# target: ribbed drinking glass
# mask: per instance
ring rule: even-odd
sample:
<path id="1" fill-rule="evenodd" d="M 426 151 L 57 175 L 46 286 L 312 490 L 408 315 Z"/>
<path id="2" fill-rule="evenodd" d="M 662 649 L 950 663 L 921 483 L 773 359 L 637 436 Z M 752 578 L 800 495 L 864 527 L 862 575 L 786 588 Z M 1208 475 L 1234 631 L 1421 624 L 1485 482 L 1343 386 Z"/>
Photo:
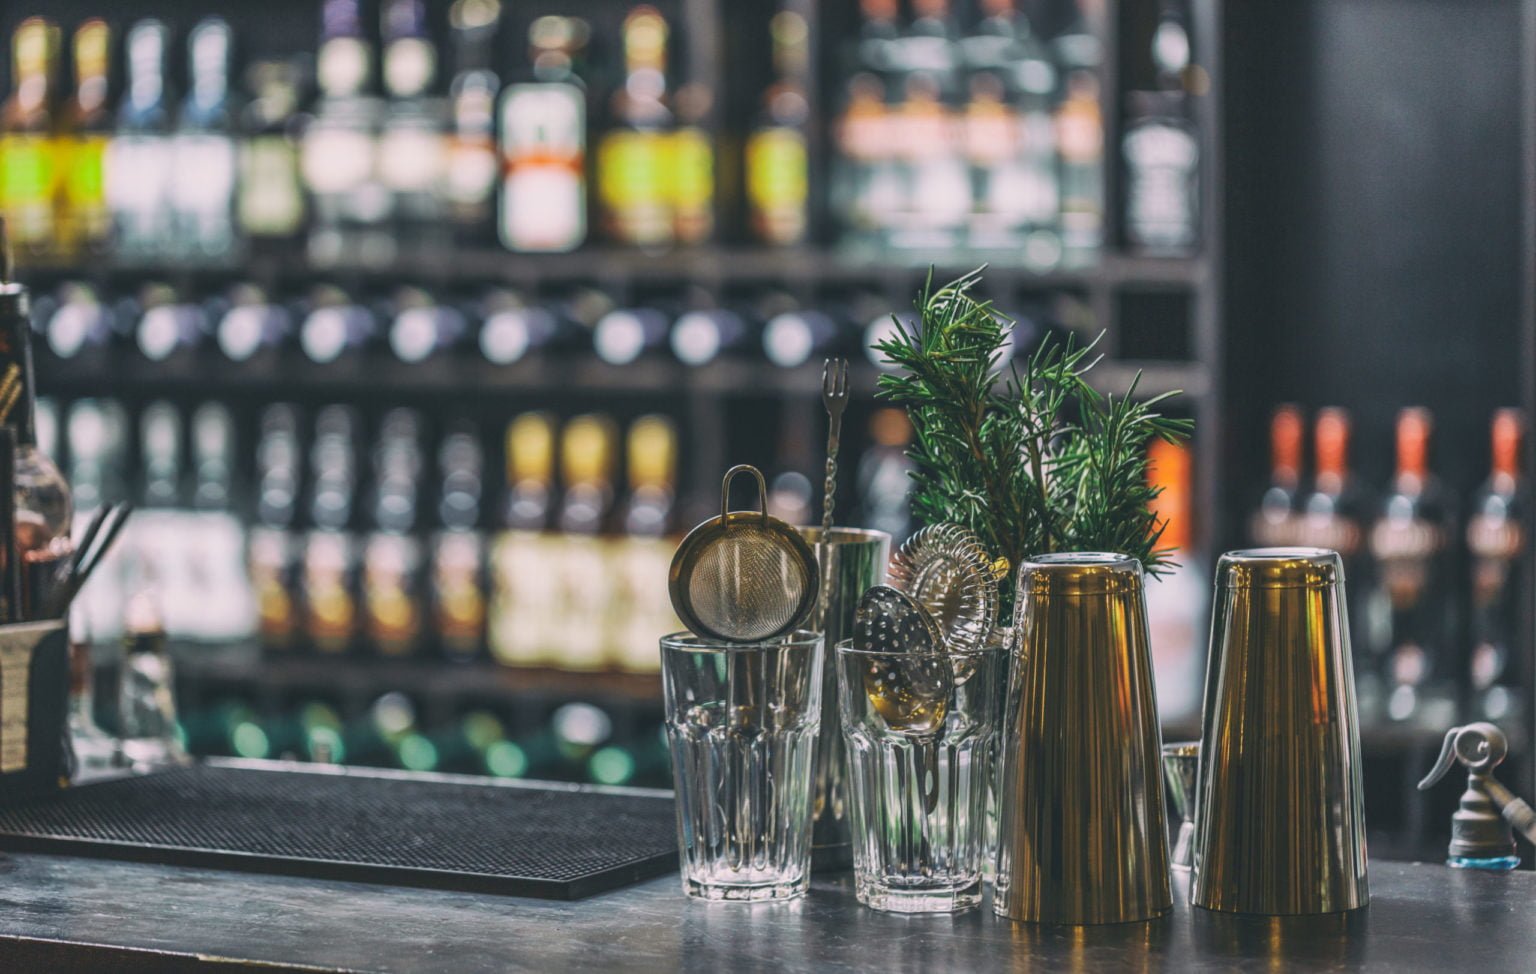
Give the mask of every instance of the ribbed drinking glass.
<path id="1" fill-rule="evenodd" d="M 973 652 L 924 655 L 859 651 L 847 640 L 837 646 L 841 717 L 849 767 L 856 893 L 860 902 L 879 910 L 908 913 L 958 911 L 976 906 L 981 901 L 983 864 L 987 851 L 987 807 L 992 784 L 999 701 L 997 687 L 1006 669 L 1005 646 L 995 641 Z"/>
<path id="2" fill-rule="evenodd" d="M 822 644 L 820 634 L 801 630 L 764 643 L 730 644 L 681 633 L 661 639 L 667 735 L 672 756 L 683 883 L 687 895 L 712 900 L 777 900 L 802 896 L 809 887 L 812 818 L 811 772 L 819 721 L 822 690 Z"/>

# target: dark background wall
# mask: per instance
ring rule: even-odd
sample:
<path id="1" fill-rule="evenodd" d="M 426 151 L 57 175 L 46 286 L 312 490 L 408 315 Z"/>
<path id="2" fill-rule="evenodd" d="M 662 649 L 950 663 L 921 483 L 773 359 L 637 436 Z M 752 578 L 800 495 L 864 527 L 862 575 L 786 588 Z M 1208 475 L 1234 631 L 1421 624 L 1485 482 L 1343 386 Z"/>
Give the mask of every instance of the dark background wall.
<path id="1" fill-rule="evenodd" d="M 1227 482 L 1243 496 L 1229 498 L 1227 541 L 1241 540 L 1241 520 L 1267 472 L 1267 414 L 1278 401 L 1349 407 L 1355 414 L 1354 462 L 1368 483 L 1380 486 L 1391 474 L 1393 417 L 1402 405 L 1427 405 L 1438 418 L 1432 462 L 1462 495 L 1487 474 L 1489 414 L 1519 401 L 1520 5 L 1516 0 L 1299 0 L 1226 4 L 1227 182 Z"/>

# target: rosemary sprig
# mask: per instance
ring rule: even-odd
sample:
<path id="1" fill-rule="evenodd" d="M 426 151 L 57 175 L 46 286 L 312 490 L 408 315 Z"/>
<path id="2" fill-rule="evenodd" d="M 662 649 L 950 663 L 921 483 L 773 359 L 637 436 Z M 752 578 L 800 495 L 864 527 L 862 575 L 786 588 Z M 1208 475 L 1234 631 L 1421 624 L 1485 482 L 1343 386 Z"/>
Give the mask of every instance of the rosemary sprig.
<path id="1" fill-rule="evenodd" d="M 1002 355 L 1014 323 L 971 293 L 983 273 L 979 269 L 935 290 L 931 271 L 918 300 L 919 324 L 910 331 L 897 320 L 897 333 L 874 346 L 895 371 L 880 376 L 879 395 L 906 408 L 914 426 L 912 509 L 923 523 L 954 522 L 972 529 L 993 554 L 1015 566 L 1035 553 L 1075 550 L 1114 551 L 1137 557 L 1154 576 L 1172 567 L 1171 550 L 1158 546 L 1164 527 L 1147 506 L 1160 490 L 1146 483 L 1146 444 L 1153 436 L 1174 442 L 1191 434 L 1193 421 L 1163 416 L 1159 408 L 1177 392 L 1140 400 L 1134 396 L 1139 375 L 1123 397 L 1100 394 L 1085 377 L 1100 358 L 1091 356 L 1096 341 L 1086 346 L 1048 340 L 1023 365 L 1002 370 Z M 1003 619 L 1011 612 L 1012 578 L 1003 579 Z"/>

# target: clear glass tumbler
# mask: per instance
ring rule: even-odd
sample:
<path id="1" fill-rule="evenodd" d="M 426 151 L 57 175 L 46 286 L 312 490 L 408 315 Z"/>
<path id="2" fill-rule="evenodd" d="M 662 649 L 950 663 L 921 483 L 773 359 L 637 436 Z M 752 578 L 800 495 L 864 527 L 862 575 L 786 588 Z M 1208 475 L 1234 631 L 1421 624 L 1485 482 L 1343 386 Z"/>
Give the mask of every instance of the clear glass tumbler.
<path id="1" fill-rule="evenodd" d="M 861 902 L 877 910 L 908 913 L 961 911 L 981 903 L 982 873 L 987 850 L 987 807 L 992 784 L 999 702 L 998 681 L 1004 678 L 1007 655 L 1000 641 L 973 652 L 925 656 L 858 651 L 848 640 L 837 646 L 841 717 L 849 765 L 856 895 Z"/>
<path id="2" fill-rule="evenodd" d="M 809 887 L 812 815 L 811 772 L 819 721 L 822 686 L 822 642 L 818 632 L 797 631 L 771 642 L 729 645 L 682 633 L 662 638 L 661 647 L 667 734 L 672 757 L 683 883 L 686 894 L 704 899 L 748 901 L 790 899 L 803 895 Z"/>

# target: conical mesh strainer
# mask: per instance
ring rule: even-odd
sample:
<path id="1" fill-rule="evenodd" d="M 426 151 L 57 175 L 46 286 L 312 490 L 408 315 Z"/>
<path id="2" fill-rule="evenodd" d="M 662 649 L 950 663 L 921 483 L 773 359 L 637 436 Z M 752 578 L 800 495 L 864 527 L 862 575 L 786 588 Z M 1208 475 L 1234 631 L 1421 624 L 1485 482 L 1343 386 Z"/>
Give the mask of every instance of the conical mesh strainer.
<path id="1" fill-rule="evenodd" d="M 721 514 L 693 528 L 674 555 L 669 574 L 669 590 L 672 604 L 683 624 L 698 636 L 732 642 L 757 642 L 772 639 L 793 629 L 807 617 L 814 604 L 819 584 L 814 553 L 793 527 L 766 513 L 766 484 L 760 471 L 749 465 L 738 465 L 727 472 L 722 483 Z M 731 479 L 742 473 L 750 473 L 757 483 L 758 511 L 728 511 Z"/>

